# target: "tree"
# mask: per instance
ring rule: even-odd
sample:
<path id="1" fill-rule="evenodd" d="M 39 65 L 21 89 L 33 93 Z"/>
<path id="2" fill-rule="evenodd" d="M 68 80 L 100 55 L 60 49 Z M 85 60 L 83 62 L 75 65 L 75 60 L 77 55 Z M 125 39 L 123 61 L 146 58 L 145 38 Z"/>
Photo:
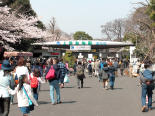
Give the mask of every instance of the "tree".
<path id="1" fill-rule="evenodd" d="M 93 38 L 88 34 L 82 31 L 80 31 L 76 32 L 73 36 L 75 41 L 76 40 L 93 40 Z"/>
<path id="2" fill-rule="evenodd" d="M 31 16 L 29 17 L 33 16 L 36 17 L 37 15 L 33 9 L 32 8 L 29 0 L 0 0 L 1 1 L 3 2 L 0 4 L 0 6 L 7 6 L 5 5 L 9 6 L 12 10 L 16 11 L 17 14 L 21 14 L 27 16 Z M 46 29 L 45 28 L 44 24 L 40 21 L 38 19 L 38 22 L 36 24 L 37 27 L 42 29 Z"/>
<path id="3" fill-rule="evenodd" d="M 58 28 L 56 24 L 56 20 L 55 17 L 52 17 L 51 21 L 50 19 L 49 30 L 50 32 L 53 36 L 51 39 L 55 41 L 59 41 L 60 40 L 62 35 L 62 31 Z M 50 39 L 49 41 L 51 41 Z"/>
<path id="4" fill-rule="evenodd" d="M 124 40 L 122 39 L 124 35 L 124 29 L 125 31 L 124 26 L 125 28 L 124 22 L 126 22 L 122 19 L 116 19 L 116 20 L 109 22 L 104 25 L 101 26 L 102 30 L 101 32 L 107 37 L 105 38 L 107 38 L 112 41 L 112 40 L 119 39 L 119 41 L 120 41 Z"/>
<path id="5" fill-rule="evenodd" d="M 17 10 L 17 13 L 23 14 L 29 16 L 36 16 L 36 14 L 34 10 L 32 8 L 29 0 L 11 0 L 14 2 L 11 2 L 7 5 L 10 7 L 15 10 Z"/>
<path id="6" fill-rule="evenodd" d="M 72 51 L 66 51 L 64 58 L 63 56 L 63 61 L 66 62 L 70 63 L 69 64 L 69 67 L 72 67 L 72 69 L 76 60 L 76 59 L 75 55 L 74 57 Z"/>
<path id="7" fill-rule="evenodd" d="M 149 5 L 147 6 L 143 6 L 136 9 L 136 10 L 129 19 L 126 24 L 126 31 L 125 36 L 126 38 L 130 38 L 131 36 L 133 37 L 132 40 L 134 40 L 136 43 L 136 51 L 135 51 L 138 55 L 139 53 L 139 57 L 143 57 L 144 58 L 149 56 L 151 60 L 152 54 L 153 56 L 152 51 L 153 43 L 155 42 L 155 38 L 154 34 L 153 27 L 152 28 L 153 21 L 149 16 L 147 12 L 148 7 Z"/>
<path id="8" fill-rule="evenodd" d="M 32 44 L 29 42 L 33 42 L 39 39 L 46 38 L 52 35 L 46 31 L 42 31 L 44 30 L 38 28 L 35 26 L 38 21 L 37 17 L 28 17 L 23 15 L 19 15 L 19 13 L 17 17 L 17 15 L 14 11 L 10 12 L 11 10 L 10 8 L 6 7 L 0 7 L 0 43 L 5 46 L 3 47 L 7 49 L 5 50 L 9 50 L 11 51 L 19 48 L 21 51 L 21 48 L 25 47 L 27 49 L 29 48 L 24 46 Z M 29 43 L 30 44 L 25 44 L 25 42 L 27 43 Z M 25 41 L 24 44 L 23 41 Z M 20 46 L 22 47 L 17 47 Z M 26 41 L 27 40 L 27 42 Z"/>
<path id="9" fill-rule="evenodd" d="M 50 26 L 51 33 L 54 34 L 56 29 L 56 19 L 53 17 L 50 22 L 49 26 Z"/>

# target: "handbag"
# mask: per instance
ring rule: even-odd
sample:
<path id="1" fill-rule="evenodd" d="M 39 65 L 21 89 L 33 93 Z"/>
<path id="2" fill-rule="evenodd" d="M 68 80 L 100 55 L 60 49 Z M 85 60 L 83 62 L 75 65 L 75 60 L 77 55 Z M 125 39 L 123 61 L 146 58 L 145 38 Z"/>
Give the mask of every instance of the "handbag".
<path id="1" fill-rule="evenodd" d="M 56 78 L 55 77 L 55 71 L 53 67 L 52 65 L 49 71 L 46 76 L 46 79 L 49 80 Z"/>
<path id="2" fill-rule="evenodd" d="M 67 74 L 66 74 L 64 79 L 64 83 L 69 83 L 69 78 Z"/>
<path id="3" fill-rule="evenodd" d="M 30 98 L 29 97 L 27 93 L 27 92 L 24 87 L 22 88 L 24 92 L 28 99 L 30 111 L 33 111 L 34 109 L 34 105 Z"/>

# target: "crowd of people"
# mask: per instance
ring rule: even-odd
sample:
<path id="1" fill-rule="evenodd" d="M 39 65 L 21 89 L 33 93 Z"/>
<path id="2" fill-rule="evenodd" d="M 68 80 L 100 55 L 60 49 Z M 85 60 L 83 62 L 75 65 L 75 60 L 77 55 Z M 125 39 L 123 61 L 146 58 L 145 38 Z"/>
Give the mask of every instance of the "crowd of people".
<path id="1" fill-rule="evenodd" d="M 50 87 L 50 90 L 51 104 L 55 105 L 61 103 L 60 88 L 64 88 L 64 80 L 65 76 L 68 72 L 67 66 L 63 63 L 62 59 L 59 60 L 55 58 L 56 59 L 48 59 L 45 64 L 46 65 L 42 64 L 38 59 L 35 63 L 30 63 L 30 61 L 22 57 L 18 58 L 20 59 L 14 60 L 12 58 L 4 60 L 1 66 L 0 75 L 0 114 L 3 116 L 8 116 L 10 107 L 10 104 L 13 104 L 13 97 L 16 93 L 17 94 L 18 108 L 19 106 L 21 113 L 22 111 L 23 116 L 28 116 L 29 112 L 34 110 L 34 105 L 38 106 L 39 91 L 42 83 L 48 82 Z M 57 98 L 55 101 L 54 94 L 54 90 L 56 90 Z"/>
<path id="2" fill-rule="evenodd" d="M 66 80 L 68 80 L 68 76 L 71 72 L 68 62 L 64 63 L 62 59 L 52 58 L 45 60 L 36 59 L 36 60 L 25 59 L 24 57 L 20 57 L 17 59 L 10 58 L 4 60 L 1 66 L 0 75 L 0 114 L 3 116 L 8 116 L 10 108 L 10 104 L 13 104 L 14 95 L 17 94 L 18 106 L 23 116 L 28 116 L 29 113 L 34 110 L 34 106 L 38 106 L 39 93 L 42 83 L 49 83 L 51 103 L 53 105 L 60 104 L 62 103 L 61 99 L 60 88 L 64 88 Z M 74 71 L 74 75 L 76 76 L 77 80 L 77 88 L 80 89 L 84 87 L 84 80 L 87 76 L 86 74 L 88 71 L 88 77 L 92 78 L 93 77 L 97 77 L 99 81 L 103 83 L 103 88 L 106 90 L 113 90 L 115 83 L 115 79 L 118 75 L 124 77 L 125 72 L 125 68 L 129 68 L 129 63 L 127 60 L 109 59 L 96 59 L 95 61 L 89 60 L 88 61 L 84 60 L 75 61 L 75 63 L 73 67 Z M 152 108 L 152 97 L 154 86 L 154 72 L 149 69 L 150 64 L 144 63 L 142 70 L 138 72 L 140 76 L 140 83 L 142 87 L 142 93 L 141 97 L 142 105 L 142 111 L 151 110 Z M 146 105 L 146 98 L 148 98 L 148 102 Z M 54 94 L 56 90 L 56 100 Z M 118 74 L 119 70 L 121 75 Z"/>

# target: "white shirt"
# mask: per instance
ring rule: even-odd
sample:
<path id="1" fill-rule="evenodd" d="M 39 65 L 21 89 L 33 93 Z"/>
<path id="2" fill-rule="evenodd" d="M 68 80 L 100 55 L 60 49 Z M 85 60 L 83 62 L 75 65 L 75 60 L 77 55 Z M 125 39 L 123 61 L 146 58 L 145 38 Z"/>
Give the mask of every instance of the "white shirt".
<path id="1" fill-rule="evenodd" d="M 27 67 L 25 66 L 17 66 L 16 68 L 16 72 L 15 75 L 16 73 L 18 78 L 22 75 L 27 75 L 29 81 L 29 72 Z"/>
<path id="2" fill-rule="evenodd" d="M 13 95 L 17 93 L 18 107 L 25 107 L 29 106 L 29 103 L 28 98 L 24 92 L 23 89 L 19 90 L 17 89 L 19 89 L 19 85 L 14 89 L 16 90 L 13 90 L 9 88 L 9 92 L 12 96 Z M 24 83 L 23 85 L 29 97 L 33 103 L 34 105 L 38 106 L 38 104 L 36 100 L 34 99 L 33 94 L 31 90 L 31 88 L 29 84 Z"/>
<path id="3" fill-rule="evenodd" d="M 0 97 L 5 98 L 10 97 L 7 87 L 8 88 L 9 85 L 10 87 L 10 84 L 14 82 L 14 81 L 11 75 L 4 76 L 4 71 L 2 70 L 0 70 Z"/>

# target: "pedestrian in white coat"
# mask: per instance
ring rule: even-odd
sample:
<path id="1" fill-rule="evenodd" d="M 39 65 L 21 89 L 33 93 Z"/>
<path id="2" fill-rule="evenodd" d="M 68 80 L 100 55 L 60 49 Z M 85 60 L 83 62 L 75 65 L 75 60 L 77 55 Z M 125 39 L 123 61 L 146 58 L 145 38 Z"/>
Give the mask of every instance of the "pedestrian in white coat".
<path id="1" fill-rule="evenodd" d="M 28 79 L 26 75 L 21 75 L 19 78 L 19 83 L 15 89 L 16 90 L 13 90 L 8 87 L 8 90 L 11 95 L 13 95 L 17 93 L 18 107 L 19 107 L 21 112 L 22 112 L 23 116 L 29 116 L 27 115 L 31 112 L 30 111 L 34 110 L 34 105 L 38 106 L 38 104 L 36 100 L 34 99 L 33 94 L 31 90 L 31 86 L 28 84 L 26 83 L 28 83 Z"/>

